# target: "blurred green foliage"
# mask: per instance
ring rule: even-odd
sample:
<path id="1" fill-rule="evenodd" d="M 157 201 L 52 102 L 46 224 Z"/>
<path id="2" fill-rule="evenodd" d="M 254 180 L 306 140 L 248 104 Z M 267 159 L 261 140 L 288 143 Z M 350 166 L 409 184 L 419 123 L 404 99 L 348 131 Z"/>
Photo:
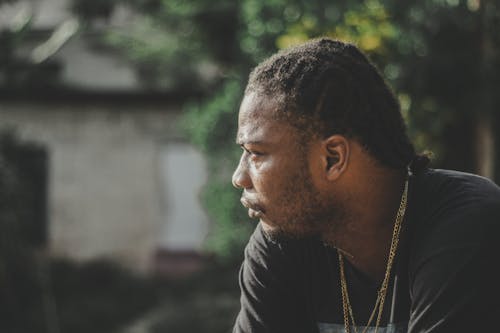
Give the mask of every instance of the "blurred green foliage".
<path id="1" fill-rule="evenodd" d="M 72 9 L 80 16 L 85 19 L 98 18 L 107 18 L 111 14 L 115 4 L 119 1 L 116 0 L 74 0 L 72 3 Z"/>
<path id="2" fill-rule="evenodd" d="M 133 8 L 143 15 L 138 15 L 125 29 L 120 28 L 112 29 L 105 36 L 104 44 L 122 50 L 125 54 L 135 65 L 144 83 L 152 89 L 182 90 L 197 91 L 206 89 L 214 82 L 210 79 L 226 64 L 233 64 L 237 62 L 238 54 L 236 35 L 238 22 L 237 3 L 230 1 L 208 1 L 204 0 L 194 1 L 168 0 L 170 1 L 121 0 Z"/>
<path id="3" fill-rule="evenodd" d="M 57 62 L 50 60 L 39 63 L 32 58 L 26 50 L 26 45 L 32 43 L 33 32 L 32 25 L 34 17 L 32 12 L 25 10 L 10 18 L 10 22 L 1 22 L 2 26 L 0 29 L 0 89 L 4 89 L 8 90 L 47 87 L 55 87 L 59 83 L 59 79 L 58 75 L 60 68 Z M 12 5 L 19 0 L 0 0 L 0 6 L 8 6 Z M 46 38 L 50 37 L 50 29 L 40 34 Z M 6 18 L 5 12 L 2 16 L 2 19 Z"/>
<path id="4" fill-rule="evenodd" d="M 211 177 L 202 196 L 215 226 L 207 247 L 222 257 L 232 257 L 244 242 L 251 227 L 238 203 L 238 192 L 230 187 L 230 174 L 237 162 L 239 152 L 234 140 L 238 107 L 249 71 L 257 63 L 278 50 L 318 36 L 324 35 L 354 42 L 368 54 L 397 93 L 411 135 L 419 150 L 430 149 L 436 154 L 435 166 L 476 172 L 478 163 L 478 124 L 487 123 L 494 129 L 499 127 L 500 85 L 500 5 L 495 0 L 367 0 L 363 1 L 347 0 L 331 1 L 321 0 L 119 0 L 73 0 L 73 10 L 86 23 L 81 26 L 96 32 L 92 21 L 108 18 L 116 6 L 128 6 L 137 13 L 127 26 L 108 29 L 100 43 L 122 53 L 135 65 L 146 87 L 154 90 L 191 92 L 195 97 L 186 104 L 183 125 L 188 136 L 208 157 Z M 10 75 L 19 60 L 15 55 L 16 44 L 29 26 L 28 22 L 20 31 L 1 31 L 0 78 L 9 83 L 27 75 Z M 499 135 L 493 130 L 497 142 Z"/>
<path id="5" fill-rule="evenodd" d="M 186 1 L 166 0 L 126 0 L 127 4 L 142 12 L 143 17 L 132 32 L 110 33 L 108 42 L 121 48 L 138 66 L 149 66 L 149 73 L 159 79 L 169 78 L 172 86 L 203 90 L 206 99 L 188 103 L 183 125 L 192 142 L 202 149 L 209 160 L 211 179 L 205 189 L 204 200 L 214 224 L 209 249 L 224 257 L 233 256 L 249 234 L 242 211 L 238 206 L 238 192 L 230 188 L 230 176 L 238 157 L 238 148 L 232 147 L 235 133 L 238 106 L 248 73 L 257 63 L 278 50 L 318 36 L 328 36 L 354 42 L 368 54 L 397 93 L 412 137 L 419 150 L 430 149 L 436 154 L 435 165 L 474 172 L 477 164 L 475 155 L 475 124 L 484 116 L 492 122 L 494 127 L 500 122 L 494 110 L 499 108 L 500 68 L 500 18 L 499 5 L 493 0 L 427 0 L 423 1 L 369 0 L 364 1 L 344 0 L 334 2 L 323 0 L 241 0 L 190 0 Z"/>
<path id="6" fill-rule="evenodd" d="M 211 229 L 211 234 L 206 245 L 208 250 L 214 252 L 223 260 L 238 258 L 241 253 L 241 245 L 246 243 L 251 228 L 239 201 L 240 191 L 232 187 L 230 180 L 231 171 L 239 157 L 240 149 L 235 143 L 235 137 L 237 126 L 237 119 L 235 111 L 238 107 L 242 97 L 243 81 L 237 78 L 233 78 L 225 81 L 218 92 L 211 98 L 202 103 L 189 103 L 185 108 L 186 112 L 181 125 L 192 142 L 203 151 L 208 158 L 208 163 L 210 179 L 203 192 L 202 198 L 211 220 L 215 222 Z"/>

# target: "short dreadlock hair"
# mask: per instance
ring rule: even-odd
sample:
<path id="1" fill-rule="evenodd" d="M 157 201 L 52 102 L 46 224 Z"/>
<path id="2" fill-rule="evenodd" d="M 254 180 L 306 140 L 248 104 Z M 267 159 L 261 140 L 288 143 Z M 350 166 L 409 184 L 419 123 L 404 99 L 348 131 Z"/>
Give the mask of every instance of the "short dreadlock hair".
<path id="1" fill-rule="evenodd" d="M 323 38 L 310 41 L 298 46 L 281 51 L 260 64 L 251 72 L 245 94 L 256 93 L 282 100 L 282 106 L 277 112 L 302 130 L 311 130 L 324 137 L 338 134 L 357 139 L 371 155 L 387 167 L 395 169 L 405 168 L 413 161 L 420 160 L 408 136 L 398 101 L 376 68 L 358 48 L 351 44 L 327 38 Z"/>

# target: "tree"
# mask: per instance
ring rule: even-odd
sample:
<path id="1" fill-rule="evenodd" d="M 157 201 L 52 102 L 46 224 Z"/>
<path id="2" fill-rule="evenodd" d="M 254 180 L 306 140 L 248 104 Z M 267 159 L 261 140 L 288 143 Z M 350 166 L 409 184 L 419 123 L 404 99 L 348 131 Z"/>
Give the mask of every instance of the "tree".
<path id="1" fill-rule="evenodd" d="M 408 51 L 405 40 L 400 40 L 397 44 L 399 76 L 396 81 L 396 86 L 408 96 L 408 107 L 412 128 L 412 132 L 416 140 L 434 148 L 438 154 L 438 165 L 449 168 L 475 172 L 494 178 L 494 160 L 495 154 L 493 128 L 499 126 L 498 117 L 494 112 L 500 103 L 494 92 L 499 88 L 500 16 L 498 5 L 491 1 L 431 1 L 410 3 L 400 3 L 393 8 L 394 18 L 400 27 L 403 36 L 410 36 L 413 48 Z"/>
<path id="2" fill-rule="evenodd" d="M 50 59 L 44 59 L 44 61 L 36 61 L 26 50 L 26 45 L 30 43 L 29 39 L 32 34 L 32 14 L 29 10 L 25 10 L 18 13 L 10 23 L 10 26 L 6 26 L 0 29 L 0 89 L 8 91 L 37 87 L 58 86 L 60 65 Z M 16 0 L 0 0 L 0 6 L 17 2 Z M 49 39 L 52 31 L 45 31 L 43 38 Z"/>

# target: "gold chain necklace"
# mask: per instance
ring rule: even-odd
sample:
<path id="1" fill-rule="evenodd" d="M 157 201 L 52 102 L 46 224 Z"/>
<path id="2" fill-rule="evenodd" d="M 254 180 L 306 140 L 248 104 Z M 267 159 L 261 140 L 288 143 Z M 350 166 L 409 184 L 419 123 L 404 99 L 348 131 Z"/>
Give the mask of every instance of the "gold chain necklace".
<path id="1" fill-rule="evenodd" d="M 366 333 L 376 314 L 377 318 L 375 328 L 375 333 L 377 333 L 383 310 L 389 282 L 393 263 L 396 254 L 402 222 L 404 217 L 407 205 L 408 185 L 408 179 L 407 177 L 394 225 L 390 249 L 384 278 L 380 287 L 374 307 L 369 319 L 362 333 Z M 344 269 L 344 263 L 342 254 L 338 251 L 338 255 L 340 274 L 342 300 L 343 306 L 344 324 L 346 333 L 350 333 L 350 321 L 352 321 L 352 325 L 355 333 L 357 333 L 357 329 L 352 308 L 350 303 Z"/>

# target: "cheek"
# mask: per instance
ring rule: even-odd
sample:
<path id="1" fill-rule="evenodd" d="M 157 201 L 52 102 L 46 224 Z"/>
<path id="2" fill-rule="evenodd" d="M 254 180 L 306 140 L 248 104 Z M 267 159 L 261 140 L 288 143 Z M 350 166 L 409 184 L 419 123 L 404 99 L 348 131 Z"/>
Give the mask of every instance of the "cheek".
<path id="1" fill-rule="evenodd" d="M 321 161 L 314 161 L 309 164 L 309 173 L 311 181 L 314 187 L 321 190 L 321 189 L 325 189 L 328 185 L 327 179 L 326 176 L 326 165 L 325 163 L 321 163 Z"/>
<path id="2" fill-rule="evenodd" d="M 254 187 L 263 195 L 269 196 L 274 194 L 280 190 L 283 186 L 286 181 L 287 172 L 289 169 L 280 159 L 274 158 L 269 158 L 264 160 L 260 163 L 252 166 L 250 171 L 252 176 Z"/>

